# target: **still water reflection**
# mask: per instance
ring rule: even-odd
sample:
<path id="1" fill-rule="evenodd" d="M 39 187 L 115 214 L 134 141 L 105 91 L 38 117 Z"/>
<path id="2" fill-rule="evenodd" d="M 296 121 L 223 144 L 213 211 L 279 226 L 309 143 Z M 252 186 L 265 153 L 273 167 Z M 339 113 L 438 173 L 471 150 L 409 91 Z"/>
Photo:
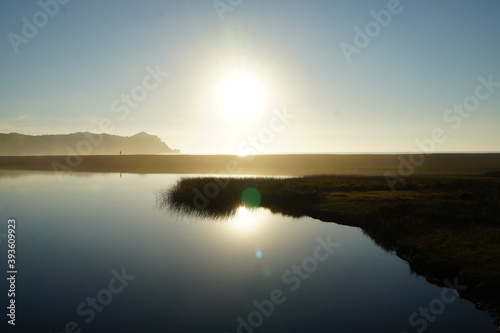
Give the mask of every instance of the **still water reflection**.
<path id="1" fill-rule="evenodd" d="M 1 215 L 3 221 L 15 216 L 18 222 L 17 331 L 62 332 L 80 329 L 84 332 L 324 332 L 416 332 L 425 326 L 426 332 L 494 332 L 495 328 L 487 314 L 477 310 L 471 303 L 457 298 L 450 302 L 443 302 L 444 308 L 430 320 L 419 313 L 420 308 L 428 308 L 433 301 L 442 299 L 443 290 L 412 274 L 404 261 L 378 247 L 358 229 L 306 218 L 294 219 L 276 215 L 262 209 L 250 210 L 243 208 L 226 220 L 208 220 L 155 209 L 156 191 L 172 185 L 180 178 L 176 175 L 86 174 L 67 175 L 61 183 L 53 174 L 15 172 L 0 174 Z M 6 243 L 1 241 L 1 253 L 6 253 Z M 6 233 L 4 222 L 0 232 Z M 3 268 L 1 278 L 7 278 Z M 445 297 L 453 299 L 450 291 Z"/>

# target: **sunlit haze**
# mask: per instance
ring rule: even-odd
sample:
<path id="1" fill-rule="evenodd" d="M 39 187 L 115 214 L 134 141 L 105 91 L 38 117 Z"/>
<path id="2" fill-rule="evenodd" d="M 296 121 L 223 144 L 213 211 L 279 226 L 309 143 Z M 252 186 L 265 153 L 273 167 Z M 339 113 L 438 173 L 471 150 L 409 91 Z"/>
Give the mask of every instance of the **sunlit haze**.
<path id="1" fill-rule="evenodd" d="M 419 143 L 432 138 L 434 128 L 442 129 L 445 138 L 436 144 L 434 151 L 500 151 L 498 125 L 500 118 L 500 46 L 498 42 L 500 2 L 496 1 L 330 1 L 246 0 L 229 4 L 225 1 L 126 1 L 74 1 L 44 9 L 35 1 L 9 1 L 0 3 L 0 60 L 2 79 L 0 85 L 0 133 L 61 134 L 85 131 L 130 136 L 142 131 L 158 136 L 167 144 L 189 154 L 242 154 L 239 148 L 252 137 L 256 140 L 257 153 L 411 152 L 420 149 Z M 111 125 L 103 128 L 102 119 L 108 120 Z"/>

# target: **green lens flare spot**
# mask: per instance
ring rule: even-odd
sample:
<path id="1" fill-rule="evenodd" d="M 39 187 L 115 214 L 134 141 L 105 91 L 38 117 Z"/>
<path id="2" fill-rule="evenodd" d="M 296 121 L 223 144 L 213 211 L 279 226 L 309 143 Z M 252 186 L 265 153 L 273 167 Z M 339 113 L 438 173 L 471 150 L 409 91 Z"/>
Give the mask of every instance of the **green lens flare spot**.
<path id="1" fill-rule="evenodd" d="M 260 205 L 261 201 L 261 197 L 260 193 L 257 189 L 253 188 L 248 188 L 243 191 L 241 198 L 241 200 L 244 206 L 251 207 L 257 207 Z"/>

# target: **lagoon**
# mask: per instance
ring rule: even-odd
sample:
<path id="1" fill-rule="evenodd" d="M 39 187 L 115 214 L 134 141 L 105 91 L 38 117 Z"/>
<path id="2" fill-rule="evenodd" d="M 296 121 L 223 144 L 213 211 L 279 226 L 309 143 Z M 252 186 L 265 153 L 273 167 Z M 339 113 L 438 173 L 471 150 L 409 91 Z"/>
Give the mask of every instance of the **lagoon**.
<path id="1" fill-rule="evenodd" d="M 251 210 L 240 209 L 234 217 L 218 220 L 181 215 L 156 207 L 156 192 L 175 184 L 181 176 L 160 174 L 149 175 L 76 173 L 64 175 L 61 180 L 52 173 L 2 172 L 0 178 L 2 223 L 1 233 L 6 233 L 6 221 L 13 216 L 17 221 L 18 276 L 16 288 L 17 324 L 19 331 L 65 332 L 68 328 L 85 332 L 126 332 L 149 331 L 178 332 L 361 332 L 373 331 L 396 332 L 496 332 L 491 318 L 468 301 L 458 298 L 452 290 L 435 286 L 411 272 L 406 262 L 379 247 L 359 229 L 320 221 L 307 217 L 295 219 L 274 214 L 264 209 Z M 6 253 L 6 244 L 2 237 L 1 253 Z M 6 272 L 2 269 L 1 278 L 5 279 Z"/>

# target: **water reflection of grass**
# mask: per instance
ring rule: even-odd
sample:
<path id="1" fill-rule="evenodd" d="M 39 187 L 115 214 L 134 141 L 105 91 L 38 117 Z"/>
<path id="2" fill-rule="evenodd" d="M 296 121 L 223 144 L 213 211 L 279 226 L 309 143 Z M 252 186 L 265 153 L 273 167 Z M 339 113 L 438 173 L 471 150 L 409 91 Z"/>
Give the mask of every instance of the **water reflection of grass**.
<path id="1" fill-rule="evenodd" d="M 270 178 L 183 178 L 172 188 L 159 194 L 160 204 L 182 212 L 204 216 L 221 217 L 233 215 L 238 207 L 247 203 L 241 198 L 246 189 L 255 189 L 260 195 L 260 207 L 265 207 L 276 213 L 294 217 L 309 216 L 323 220 L 359 227 L 385 249 L 393 251 L 409 262 L 414 271 L 425 275 L 430 281 L 438 283 L 447 278 L 458 277 L 460 283 L 468 286 L 466 294 L 476 297 L 498 299 L 500 295 L 500 179 L 494 175 L 486 177 L 420 175 L 407 178 L 407 182 L 396 187 L 396 191 L 390 191 L 383 177 L 344 176 L 316 176 L 280 179 Z M 196 189 L 203 193 L 207 183 L 228 184 L 217 188 L 220 193 L 208 192 L 213 196 L 202 210 L 193 203 Z"/>

